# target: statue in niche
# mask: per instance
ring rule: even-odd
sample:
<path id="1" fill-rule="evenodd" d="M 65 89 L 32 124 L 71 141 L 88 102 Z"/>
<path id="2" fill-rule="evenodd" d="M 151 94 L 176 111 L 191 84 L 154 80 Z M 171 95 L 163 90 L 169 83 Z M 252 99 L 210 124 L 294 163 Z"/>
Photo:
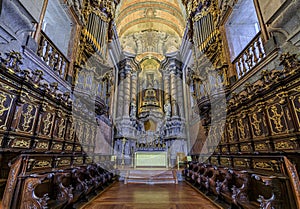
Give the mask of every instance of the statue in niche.
<path id="1" fill-rule="evenodd" d="M 170 118 L 171 114 L 171 107 L 169 102 L 167 102 L 164 106 L 164 110 L 166 119 Z"/>
<path id="2" fill-rule="evenodd" d="M 130 116 L 131 117 L 135 117 L 136 115 L 136 106 L 134 101 L 132 102 L 131 103 Z"/>
<path id="3" fill-rule="evenodd" d="M 154 75 L 152 74 L 147 74 L 147 88 L 153 88 L 154 86 Z"/>
<path id="4" fill-rule="evenodd" d="M 124 154 L 126 155 L 130 155 L 130 150 L 129 141 L 127 141 L 125 145 Z"/>

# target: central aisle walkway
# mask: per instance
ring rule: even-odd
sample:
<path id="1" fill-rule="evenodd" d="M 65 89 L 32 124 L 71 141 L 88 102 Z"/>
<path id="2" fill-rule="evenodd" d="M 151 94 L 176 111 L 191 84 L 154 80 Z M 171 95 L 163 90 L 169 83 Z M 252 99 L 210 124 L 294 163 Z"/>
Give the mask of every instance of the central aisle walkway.
<path id="1" fill-rule="evenodd" d="M 101 194 L 92 201 L 84 206 L 83 209 L 215 209 L 220 208 L 213 204 L 199 193 L 185 183 L 180 181 L 178 185 L 172 184 L 157 185 L 135 184 L 129 184 L 125 185 L 121 182 L 116 182 L 113 186 L 103 193 Z"/>

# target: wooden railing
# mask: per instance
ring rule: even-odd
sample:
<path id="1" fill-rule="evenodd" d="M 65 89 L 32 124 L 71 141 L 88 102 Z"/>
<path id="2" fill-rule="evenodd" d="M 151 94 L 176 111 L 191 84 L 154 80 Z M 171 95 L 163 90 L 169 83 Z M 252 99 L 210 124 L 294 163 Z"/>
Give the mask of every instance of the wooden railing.
<path id="1" fill-rule="evenodd" d="M 255 67 L 266 55 L 263 46 L 261 36 L 261 32 L 259 32 L 253 39 L 245 48 L 235 59 L 232 63 L 233 63 L 237 71 L 238 77 L 239 78 L 243 77 L 246 73 Z"/>
<path id="2" fill-rule="evenodd" d="M 46 62 L 46 64 L 58 74 L 61 78 L 66 79 L 67 71 L 69 65 L 69 61 L 68 60 L 63 54 L 47 36 L 45 33 L 41 32 L 41 37 L 39 43 L 37 54 L 42 60 Z"/>

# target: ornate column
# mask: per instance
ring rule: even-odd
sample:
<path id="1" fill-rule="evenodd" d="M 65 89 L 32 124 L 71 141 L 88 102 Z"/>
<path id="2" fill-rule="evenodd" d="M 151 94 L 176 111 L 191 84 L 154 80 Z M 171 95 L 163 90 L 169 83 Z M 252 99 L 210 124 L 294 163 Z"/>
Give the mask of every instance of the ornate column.
<path id="1" fill-rule="evenodd" d="M 169 72 L 166 72 L 165 70 L 164 75 L 164 102 L 166 105 L 169 101 L 170 103 L 170 76 Z"/>
<path id="2" fill-rule="evenodd" d="M 179 111 L 178 115 L 182 118 L 184 118 L 184 111 L 183 104 L 184 106 L 183 97 L 183 84 L 182 73 L 180 70 L 177 75 L 177 102 Z"/>
<path id="3" fill-rule="evenodd" d="M 125 68 L 125 74 L 123 90 L 124 92 L 124 97 L 123 116 L 125 117 L 129 117 L 130 98 L 130 91 L 131 75 L 131 70 L 130 66 L 126 65 Z"/>
<path id="4" fill-rule="evenodd" d="M 131 78 L 131 102 L 134 102 L 136 106 L 137 89 L 137 73 L 135 70 L 133 73 L 132 71 Z"/>
<path id="5" fill-rule="evenodd" d="M 172 68 L 170 74 L 171 74 L 170 78 L 171 76 L 171 82 L 170 80 L 171 84 L 170 88 L 171 96 L 171 101 L 172 113 L 172 117 L 178 115 L 177 110 L 177 94 L 176 96 L 177 89 L 176 84 L 177 86 L 176 77 L 176 68 L 173 66 L 169 66 Z"/>
<path id="6" fill-rule="evenodd" d="M 124 100 L 123 96 L 124 82 L 125 72 L 124 74 L 123 69 L 119 74 L 119 83 L 118 87 L 119 91 L 118 92 L 117 105 L 118 103 L 117 108 L 117 112 L 118 118 L 122 117 L 123 113 L 123 106 Z"/>

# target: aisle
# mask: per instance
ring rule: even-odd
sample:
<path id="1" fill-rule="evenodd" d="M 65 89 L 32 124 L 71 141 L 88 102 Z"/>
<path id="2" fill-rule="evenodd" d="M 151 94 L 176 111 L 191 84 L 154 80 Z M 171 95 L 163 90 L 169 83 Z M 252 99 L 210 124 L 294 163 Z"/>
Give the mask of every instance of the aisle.
<path id="1" fill-rule="evenodd" d="M 121 182 L 116 182 L 113 186 L 89 203 L 88 203 L 81 209 L 217 209 L 218 207 L 213 204 L 199 193 L 185 183 L 181 182 L 177 185 L 173 184 L 157 185 L 135 184 L 131 184 L 125 185 Z"/>

